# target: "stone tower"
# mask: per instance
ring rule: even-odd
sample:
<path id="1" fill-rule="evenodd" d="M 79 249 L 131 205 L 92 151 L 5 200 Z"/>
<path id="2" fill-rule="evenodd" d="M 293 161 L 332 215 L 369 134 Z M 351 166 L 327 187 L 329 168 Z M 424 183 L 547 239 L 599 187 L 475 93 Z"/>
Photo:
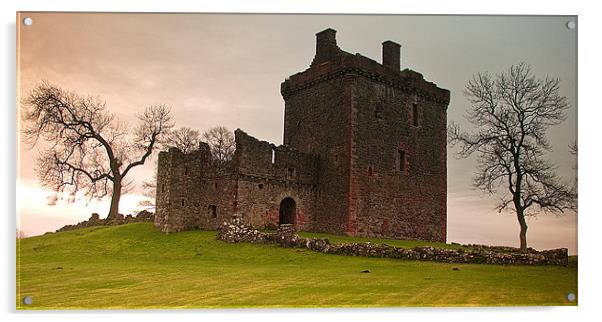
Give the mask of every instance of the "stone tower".
<path id="1" fill-rule="evenodd" d="M 348 53 L 338 48 L 335 29 L 327 29 L 316 34 L 316 52 L 309 69 L 291 76 L 281 84 L 281 93 L 285 101 L 284 144 L 303 153 L 316 154 L 319 160 L 315 198 L 314 230 L 351 235 L 446 241 L 446 113 L 451 93 L 425 80 L 421 74 L 408 69 L 400 70 L 400 44 L 386 40 L 382 45 L 382 64 L 361 55 Z"/>
<path id="2" fill-rule="evenodd" d="M 423 79 L 422 75 L 408 69 L 400 70 L 400 45 L 391 41 L 383 42 L 382 64 L 361 55 L 347 53 L 338 47 L 334 29 L 327 29 L 317 34 L 316 53 L 308 69 L 292 76 L 281 84 L 281 93 L 285 101 L 284 144 L 280 146 L 256 139 L 239 129 L 235 131 L 236 151 L 232 160 L 220 165 L 214 162 L 208 145 L 202 143 L 196 151 L 184 153 L 175 148 L 159 153 L 155 221 L 156 227 L 165 233 L 194 229 L 215 229 L 235 214 L 255 228 L 274 228 L 281 224 L 292 224 L 298 230 L 325 232 L 361 236 L 446 241 L 446 112 L 450 96 L 449 92 Z"/>

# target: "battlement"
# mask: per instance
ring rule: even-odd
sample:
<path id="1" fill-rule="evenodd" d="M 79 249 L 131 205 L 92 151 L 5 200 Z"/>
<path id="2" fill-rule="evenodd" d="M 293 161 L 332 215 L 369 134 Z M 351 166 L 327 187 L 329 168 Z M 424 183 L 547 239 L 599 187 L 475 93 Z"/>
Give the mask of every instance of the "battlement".
<path id="1" fill-rule="evenodd" d="M 166 151 L 160 151 L 158 162 L 159 172 L 163 169 L 169 174 L 168 178 L 172 181 L 179 181 L 192 176 L 222 176 L 232 174 L 234 164 L 232 161 L 221 164 L 218 168 L 212 160 L 209 144 L 200 141 L 199 147 L 195 150 L 186 153 L 175 147 L 171 147 Z"/>
<path id="2" fill-rule="evenodd" d="M 166 151 L 159 152 L 159 167 L 161 172 L 169 172 L 169 182 L 177 182 L 191 176 L 204 177 L 227 176 L 242 176 L 287 182 L 296 182 L 309 185 L 315 184 L 315 176 L 318 164 L 318 156 L 304 153 L 284 145 L 277 146 L 269 142 L 259 140 L 238 128 L 235 132 L 236 149 L 233 160 L 221 166 L 218 172 L 211 160 L 211 152 L 207 143 L 201 142 L 198 149 L 187 153 L 181 151 L 175 147 L 171 147 Z"/>
<path id="3" fill-rule="evenodd" d="M 348 75 L 367 78 L 373 81 L 381 83 L 391 87 L 401 89 L 409 94 L 413 94 L 447 105 L 450 98 L 450 91 L 440 88 L 434 83 L 425 80 L 421 74 L 406 68 L 400 72 L 401 62 L 401 45 L 389 40 L 382 43 L 382 64 L 358 53 L 352 54 L 339 48 L 336 41 L 336 31 L 332 29 L 327 29 L 316 34 L 316 53 L 309 68 L 291 76 L 281 84 L 281 94 L 285 99 L 303 90 L 333 79 L 342 78 Z"/>
<path id="4" fill-rule="evenodd" d="M 248 176 L 285 182 L 296 182 L 300 184 L 314 185 L 316 172 L 318 163 L 318 158 L 313 155 L 300 152 L 284 145 L 277 146 L 266 141 L 261 141 L 249 135 L 238 128 L 235 132 L 236 147 L 235 158 L 235 164 L 236 170 L 239 176 Z"/>

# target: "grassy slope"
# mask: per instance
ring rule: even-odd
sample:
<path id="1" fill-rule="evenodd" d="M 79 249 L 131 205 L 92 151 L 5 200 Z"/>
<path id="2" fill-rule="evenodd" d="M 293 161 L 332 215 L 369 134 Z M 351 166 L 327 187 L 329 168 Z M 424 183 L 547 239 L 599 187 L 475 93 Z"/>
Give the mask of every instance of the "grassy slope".
<path id="1" fill-rule="evenodd" d="M 577 292 L 577 269 L 576 260 L 568 267 L 497 266 L 468 264 L 464 265 L 329 255 L 298 249 L 285 249 L 270 245 L 230 244 L 215 240 L 215 232 L 193 231 L 166 235 L 158 232 L 148 222 L 120 226 L 89 228 L 24 239 L 18 245 L 17 307 L 21 309 L 76 308 L 117 308 L 290 307 L 460 305 L 572 305 L 564 299 L 567 292 Z M 25 307 L 18 302 L 26 295 L 32 295 L 33 305 Z M 360 273 L 368 268 L 371 273 Z"/>

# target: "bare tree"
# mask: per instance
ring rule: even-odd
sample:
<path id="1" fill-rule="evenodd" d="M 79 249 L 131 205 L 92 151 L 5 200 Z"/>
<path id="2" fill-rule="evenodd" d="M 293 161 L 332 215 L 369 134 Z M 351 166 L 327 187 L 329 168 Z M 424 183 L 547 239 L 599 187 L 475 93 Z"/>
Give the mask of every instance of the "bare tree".
<path id="1" fill-rule="evenodd" d="M 490 194 L 496 194 L 499 186 L 503 187 L 500 201 L 496 208 L 500 212 L 511 207 L 516 214 L 520 227 L 520 247 L 524 252 L 527 248 L 527 225 L 525 217 L 543 213 L 563 214 L 565 210 L 572 208 L 575 193 L 570 186 L 560 180 L 555 171 L 555 166 L 544 158 L 545 153 L 551 150 L 551 145 L 546 136 L 547 127 L 559 124 L 566 118 L 565 112 L 569 106 L 567 98 L 559 94 L 559 78 L 536 79 L 526 63 L 511 66 L 506 72 L 493 76 L 485 72 L 474 75 L 466 86 L 465 95 L 471 104 L 466 118 L 474 127 L 473 132 L 461 132 L 458 124 L 451 124 L 449 131 L 449 142 L 460 146 L 459 156 L 464 157 L 477 153 L 477 171 L 473 181 L 474 186 Z"/>
<path id="2" fill-rule="evenodd" d="M 235 143 L 235 139 L 233 133 L 224 126 L 218 126 L 210 129 L 203 133 L 203 138 L 205 142 L 209 144 L 211 151 L 212 158 L 219 164 L 222 164 L 232 159 L 233 158 L 236 146 Z"/>
<path id="3" fill-rule="evenodd" d="M 171 147 L 175 147 L 184 153 L 188 153 L 198 149 L 200 141 L 200 132 L 196 130 L 187 127 L 183 127 L 178 129 L 171 132 L 168 137 L 167 145 Z"/>
<path id="4" fill-rule="evenodd" d="M 234 136 L 228 129 L 222 126 L 218 126 L 210 129 L 203 134 L 203 138 L 208 142 L 211 150 L 212 158 L 215 163 L 217 171 L 221 170 L 221 165 L 225 162 L 232 159 L 235 148 Z M 189 153 L 199 148 L 201 141 L 201 136 L 199 131 L 187 127 L 183 127 L 176 130 L 171 131 L 166 139 L 165 146 L 174 147 L 185 153 Z M 139 202 L 138 205 L 148 210 L 154 209 L 155 205 L 154 200 L 156 196 L 157 178 L 157 164 L 155 164 L 155 169 L 152 181 L 143 181 L 143 193 L 148 199 Z"/>
<path id="5" fill-rule="evenodd" d="M 138 202 L 138 206 L 142 207 L 148 211 L 154 211 L 155 209 L 156 190 L 157 182 L 157 163 L 155 163 L 154 169 L 155 169 L 152 181 L 146 181 L 146 180 L 142 182 L 143 196 L 147 198 Z"/>
<path id="6" fill-rule="evenodd" d="M 22 239 L 27 237 L 26 233 L 18 228 L 16 228 L 16 239 Z"/>
<path id="7" fill-rule="evenodd" d="M 200 132 L 196 130 L 187 127 L 183 127 L 172 131 L 166 136 L 166 141 L 164 145 L 167 147 L 175 147 L 184 153 L 189 153 L 198 149 L 200 142 Z M 154 173 L 153 178 L 149 181 L 142 181 L 143 194 L 147 199 L 141 201 L 137 204 L 147 210 L 155 210 L 155 205 L 154 201 L 156 197 L 157 165 L 158 166 L 157 162 L 155 160 L 154 167 Z"/>
<path id="8" fill-rule="evenodd" d="M 573 168 L 576 172 L 575 173 L 575 181 L 577 181 L 578 159 L 577 161 L 578 151 L 578 145 L 576 141 L 575 141 L 569 145 L 569 153 L 574 156 L 575 156 L 575 164 Z"/>
<path id="9" fill-rule="evenodd" d="M 571 155 L 573 155 L 577 156 L 578 154 L 578 145 L 576 141 L 575 141 L 569 145 L 569 151 Z M 575 168 L 576 170 L 576 167 Z"/>
<path id="10" fill-rule="evenodd" d="M 575 211 L 578 209 L 578 201 L 577 203 L 578 195 L 578 145 L 577 141 L 574 141 L 573 143 L 569 145 L 569 153 L 574 156 L 575 156 L 575 163 L 573 167 L 573 170 L 575 170 L 575 173 L 573 185 L 574 196 L 573 207 Z"/>
<path id="11" fill-rule="evenodd" d="M 111 203 L 108 218 L 113 218 L 118 214 L 120 197 L 127 181 L 125 179 L 132 169 L 144 163 L 163 141 L 165 135 L 172 127 L 169 108 L 163 105 L 149 106 L 143 113 L 138 115 L 139 124 L 131 130 L 129 126 L 115 119 L 115 115 L 107 110 L 105 102 L 91 96 L 81 96 L 42 81 L 23 102 L 27 109 L 24 115 L 25 127 L 23 131 L 26 142 L 32 147 L 36 145 L 40 139 L 49 143 L 50 147 L 40 153 L 36 166 L 37 174 L 42 185 L 59 193 L 68 193 L 73 196 L 80 192 L 91 198 L 102 198 L 111 194 Z"/>

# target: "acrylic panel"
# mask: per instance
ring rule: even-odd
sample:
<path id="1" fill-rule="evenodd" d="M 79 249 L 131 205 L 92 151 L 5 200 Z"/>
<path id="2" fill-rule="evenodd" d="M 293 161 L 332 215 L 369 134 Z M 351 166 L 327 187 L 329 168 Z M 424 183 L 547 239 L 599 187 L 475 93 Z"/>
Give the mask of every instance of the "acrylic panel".
<path id="1" fill-rule="evenodd" d="M 17 22 L 17 309 L 284 308 L 446 306 L 548 306 L 577 305 L 577 16 L 491 16 L 102 13 L 18 12 Z"/>

